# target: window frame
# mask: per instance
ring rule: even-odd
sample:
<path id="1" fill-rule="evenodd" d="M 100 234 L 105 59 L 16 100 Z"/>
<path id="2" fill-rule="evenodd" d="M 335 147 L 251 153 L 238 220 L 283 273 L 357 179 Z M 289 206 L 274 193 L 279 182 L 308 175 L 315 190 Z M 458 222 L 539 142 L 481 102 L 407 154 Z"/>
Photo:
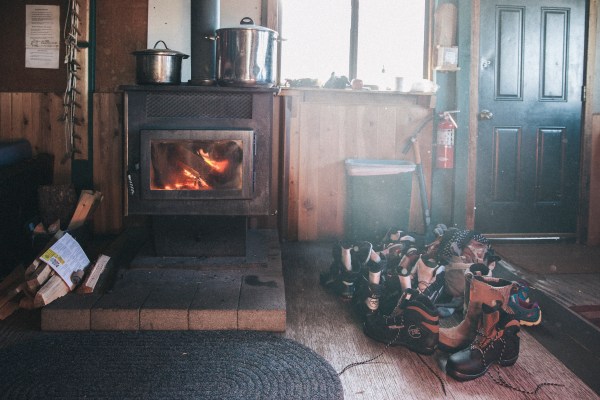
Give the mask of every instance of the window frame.
<path id="1" fill-rule="evenodd" d="M 432 30 L 433 22 L 434 0 L 425 0 L 424 43 L 423 78 L 427 79 L 431 79 L 433 74 L 432 57 L 433 53 L 432 44 Z M 350 49 L 349 54 L 349 79 L 351 80 L 357 77 L 358 43 L 358 26 L 360 7 L 360 0 L 350 0 L 352 8 L 351 15 Z M 281 33 L 281 19 L 282 0 L 262 0 L 261 7 L 262 25 Z M 276 73 L 278 81 L 281 76 L 281 42 L 278 42 Z"/>

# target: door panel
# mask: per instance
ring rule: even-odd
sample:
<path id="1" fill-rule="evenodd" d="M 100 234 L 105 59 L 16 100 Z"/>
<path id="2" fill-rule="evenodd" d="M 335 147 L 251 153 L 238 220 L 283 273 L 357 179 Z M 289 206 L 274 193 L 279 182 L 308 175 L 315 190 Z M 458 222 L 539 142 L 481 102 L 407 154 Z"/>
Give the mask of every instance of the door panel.
<path id="1" fill-rule="evenodd" d="M 485 233 L 522 234 L 545 233 L 575 233 L 577 220 L 579 161 L 582 101 L 585 1 L 537 0 L 481 0 L 481 20 L 479 94 L 479 108 L 491 112 L 478 122 L 477 175 L 475 229 Z"/>

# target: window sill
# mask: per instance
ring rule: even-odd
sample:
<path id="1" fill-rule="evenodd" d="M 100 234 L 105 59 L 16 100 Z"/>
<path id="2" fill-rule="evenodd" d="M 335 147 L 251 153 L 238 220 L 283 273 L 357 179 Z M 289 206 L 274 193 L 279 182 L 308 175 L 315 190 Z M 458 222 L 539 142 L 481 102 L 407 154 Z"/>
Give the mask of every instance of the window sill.
<path id="1" fill-rule="evenodd" d="M 303 102 L 326 103 L 393 103 L 406 101 L 431 108 L 435 108 L 435 93 L 413 92 L 386 91 L 341 89 L 315 88 L 287 88 L 282 88 L 278 96 L 289 97 L 299 97 Z"/>

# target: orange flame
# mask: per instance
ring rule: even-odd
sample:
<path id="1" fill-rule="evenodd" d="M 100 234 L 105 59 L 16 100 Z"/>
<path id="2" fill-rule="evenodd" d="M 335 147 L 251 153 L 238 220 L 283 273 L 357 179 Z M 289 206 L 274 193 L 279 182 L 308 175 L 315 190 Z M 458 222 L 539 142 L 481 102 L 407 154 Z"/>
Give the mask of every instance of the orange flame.
<path id="1" fill-rule="evenodd" d="M 229 166 L 229 162 L 228 160 L 224 160 L 218 161 L 212 159 L 208 153 L 206 153 L 203 149 L 199 149 L 198 153 L 209 166 L 214 170 L 219 173 L 223 173 L 228 167 Z"/>

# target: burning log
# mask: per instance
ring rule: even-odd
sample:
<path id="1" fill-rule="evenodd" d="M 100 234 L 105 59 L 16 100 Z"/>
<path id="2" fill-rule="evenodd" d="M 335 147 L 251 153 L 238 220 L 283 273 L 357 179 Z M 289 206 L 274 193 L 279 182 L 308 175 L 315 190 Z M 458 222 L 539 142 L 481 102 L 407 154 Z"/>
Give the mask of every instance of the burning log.
<path id="1" fill-rule="evenodd" d="M 151 188 L 157 190 L 202 190 L 225 189 L 239 189 L 241 184 L 243 153 L 242 149 L 236 141 L 230 140 L 220 140 L 222 141 L 196 142 L 195 148 L 189 143 L 153 143 L 151 147 L 152 171 Z"/>

